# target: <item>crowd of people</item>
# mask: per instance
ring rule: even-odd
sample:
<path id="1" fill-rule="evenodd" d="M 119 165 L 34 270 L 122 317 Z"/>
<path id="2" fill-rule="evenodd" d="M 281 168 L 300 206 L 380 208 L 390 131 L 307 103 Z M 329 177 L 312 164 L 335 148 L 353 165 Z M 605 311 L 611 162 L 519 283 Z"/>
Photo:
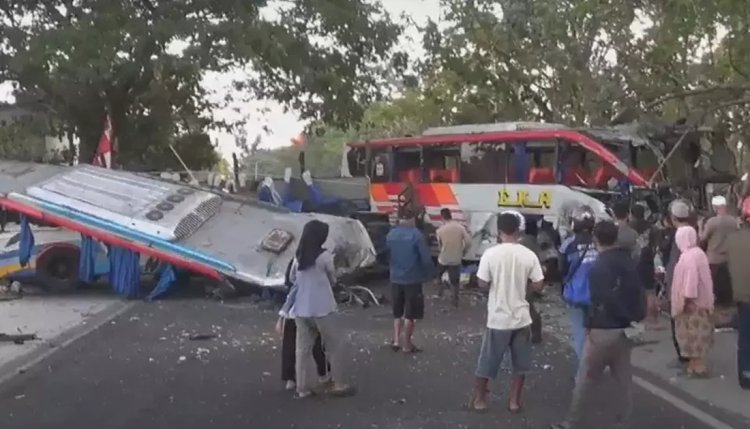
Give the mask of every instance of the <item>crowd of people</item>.
<path id="1" fill-rule="evenodd" d="M 699 221 L 691 205 L 682 199 L 672 202 L 664 225 L 656 226 L 646 221 L 644 207 L 623 201 L 613 205 L 614 221 L 596 221 L 591 210 L 582 206 L 572 214 L 572 234 L 560 243 L 561 292 L 570 317 L 572 343 L 578 361 L 569 413 L 554 429 L 578 428 L 586 414 L 586 400 L 592 387 L 608 367 L 617 384 L 620 397 L 614 401 L 617 424 L 626 425 L 630 414 L 632 376 L 631 355 L 634 344 L 642 335 L 648 322 L 658 316 L 659 297 L 667 297 L 678 367 L 689 377 L 702 378 L 709 375 L 708 356 L 715 328 L 714 308 L 737 305 L 737 316 L 730 324 L 738 330 L 738 377 L 741 388 L 750 389 L 750 264 L 743 263 L 744 255 L 750 254 L 750 203 L 743 208 L 741 220 L 729 214 L 724 196 L 712 199 L 714 216 Z M 476 273 L 478 287 L 488 290 L 486 326 L 480 346 L 469 410 L 480 412 L 488 410 L 489 381 L 496 379 L 505 355 L 509 353 L 512 371 L 507 408 L 512 414 L 522 411 L 524 379 L 531 368 L 532 343 L 541 341 L 541 319 L 532 302 L 536 292 L 543 290 L 545 278 L 534 233 L 537 223 L 512 210 L 497 215 L 498 243 L 482 253 Z M 346 380 L 346 351 L 341 328 L 334 316 L 337 310 L 333 290 L 335 282 L 332 253 L 324 248 L 329 226 L 315 219 L 305 226 L 295 257 L 287 271 L 289 292 L 276 329 L 283 336 L 282 359 L 282 378 L 300 399 L 318 392 L 308 374 L 307 363 L 311 355 L 315 359 L 319 384 L 332 396 L 354 395 L 356 389 Z M 417 225 L 415 214 L 405 209 L 386 238 L 389 251 L 393 320 L 393 335 L 389 345 L 395 352 L 416 353 L 422 351 L 414 342 L 414 331 L 425 312 L 423 284 L 446 273 L 453 306 L 458 306 L 462 259 L 472 240 L 464 226 L 452 218 L 450 210 L 442 210 L 443 225 L 436 231 L 439 253 L 436 268 L 425 235 Z"/>

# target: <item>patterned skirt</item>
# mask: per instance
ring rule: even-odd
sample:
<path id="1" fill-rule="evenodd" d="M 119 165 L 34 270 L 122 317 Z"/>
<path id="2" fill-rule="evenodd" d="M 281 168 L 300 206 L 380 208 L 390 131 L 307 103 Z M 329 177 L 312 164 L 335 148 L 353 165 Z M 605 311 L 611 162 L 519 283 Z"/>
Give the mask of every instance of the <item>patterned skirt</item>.
<path id="1" fill-rule="evenodd" d="M 704 309 L 686 309 L 684 312 L 674 318 L 676 338 L 679 345 L 681 354 L 684 358 L 695 359 L 704 359 L 707 355 L 713 343 L 713 324 L 710 312 Z"/>

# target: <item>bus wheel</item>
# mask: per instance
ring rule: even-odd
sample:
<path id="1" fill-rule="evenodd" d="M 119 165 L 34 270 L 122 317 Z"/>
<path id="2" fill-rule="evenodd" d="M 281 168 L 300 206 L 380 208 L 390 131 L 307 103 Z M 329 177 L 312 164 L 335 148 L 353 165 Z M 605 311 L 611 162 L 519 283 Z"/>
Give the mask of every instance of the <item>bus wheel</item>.
<path id="1" fill-rule="evenodd" d="M 37 277 L 40 281 L 40 286 L 49 291 L 56 292 L 69 291 L 75 289 L 79 284 L 79 274 L 80 250 L 77 246 L 64 244 L 50 246 L 42 251 L 37 259 L 36 268 Z"/>

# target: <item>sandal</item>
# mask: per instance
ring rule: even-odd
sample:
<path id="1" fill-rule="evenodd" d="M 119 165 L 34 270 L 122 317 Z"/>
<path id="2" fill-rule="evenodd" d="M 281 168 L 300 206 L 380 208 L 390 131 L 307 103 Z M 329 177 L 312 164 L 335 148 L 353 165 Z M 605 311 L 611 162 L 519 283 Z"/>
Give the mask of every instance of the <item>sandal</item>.
<path id="1" fill-rule="evenodd" d="M 401 348 L 398 344 L 391 342 L 386 344 L 385 343 L 385 347 L 395 352 L 397 352 L 401 350 Z"/>
<path id="2" fill-rule="evenodd" d="M 415 346 L 413 346 L 409 349 L 401 349 L 403 353 L 408 354 L 415 354 L 423 352 L 423 350 L 422 349 Z"/>
<path id="3" fill-rule="evenodd" d="M 522 413 L 523 410 L 523 406 L 521 405 L 516 406 L 518 407 L 513 407 L 510 405 L 508 405 L 508 411 L 512 414 L 518 414 Z"/>

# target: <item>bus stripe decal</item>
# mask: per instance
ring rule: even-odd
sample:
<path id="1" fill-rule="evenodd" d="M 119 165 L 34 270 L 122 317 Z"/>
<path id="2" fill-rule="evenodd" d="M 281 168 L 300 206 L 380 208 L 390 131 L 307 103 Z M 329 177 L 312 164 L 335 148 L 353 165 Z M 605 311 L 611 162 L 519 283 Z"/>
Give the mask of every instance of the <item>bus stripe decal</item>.
<path id="1" fill-rule="evenodd" d="M 431 185 L 437 198 L 439 205 L 454 205 L 458 203 L 453 192 L 450 184 L 435 184 Z"/>

